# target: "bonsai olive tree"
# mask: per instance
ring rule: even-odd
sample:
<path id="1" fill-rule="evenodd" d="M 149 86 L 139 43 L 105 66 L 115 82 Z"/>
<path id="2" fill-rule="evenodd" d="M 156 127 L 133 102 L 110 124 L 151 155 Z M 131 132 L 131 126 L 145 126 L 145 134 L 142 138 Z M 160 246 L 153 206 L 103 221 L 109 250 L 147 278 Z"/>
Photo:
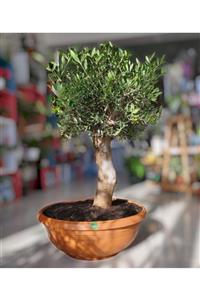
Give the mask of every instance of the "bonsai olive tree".
<path id="1" fill-rule="evenodd" d="M 48 67 L 50 83 L 54 94 L 52 98 L 52 104 L 53 110 L 58 117 L 61 134 L 65 137 L 69 138 L 77 135 L 83 132 L 87 132 L 92 138 L 95 151 L 96 162 L 98 167 L 98 172 L 97 187 L 93 205 L 103 208 L 109 208 L 112 204 L 112 197 L 116 181 L 116 173 L 112 163 L 111 146 L 111 142 L 113 138 L 126 139 L 135 138 L 148 124 L 154 124 L 159 117 L 161 112 L 161 103 L 157 100 L 161 92 L 157 86 L 159 78 L 162 76 L 162 72 L 163 57 L 159 59 L 154 56 L 146 57 L 144 63 L 140 62 L 137 58 L 133 60 L 130 53 L 117 47 L 113 46 L 111 42 L 101 44 L 98 48 L 85 48 L 78 50 L 71 48 L 66 51 L 59 51 L 58 62 L 51 62 Z"/>

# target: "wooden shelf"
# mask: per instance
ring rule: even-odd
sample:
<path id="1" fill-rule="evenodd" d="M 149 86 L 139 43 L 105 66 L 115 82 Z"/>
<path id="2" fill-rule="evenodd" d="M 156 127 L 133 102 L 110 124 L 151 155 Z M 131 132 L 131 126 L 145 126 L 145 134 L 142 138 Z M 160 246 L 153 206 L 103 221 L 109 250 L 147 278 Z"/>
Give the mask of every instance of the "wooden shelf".
<path id="1" fill-rule="evenodd" d="M 188 145 L 187 143 L 189 135 L 192 133 L 192 119 L 183 115 L 178 116 L 174 116 L 169 119 L 166 126 L 165 131 L 165 135 L 166 147 L 163 152 L 162 175 L 161 186 L 164 191 L 178 192 L 182 192 L 191 193 L 192 191 L 192 184 L 195 179 L 197 178 L 196 170 L 192 177 L 191 174 L 191 168 L 190 155 L 195 155 L 200 153 L 200 145 L 194 146 Z M 183 179 L 183 183 L 179 184 L 175 182 L 171 183 L 169 179 L 170 171 L 170 165 L 171 157 L 175 155 L 179 155 L 181 160 L 182 168 L 182 173 L 181 175 Z"/>
<path id="2" fill-rule="evenodd" d="M 186 184 L 180 184 L 182 185 L 174 183 L 169 184 L 171 183 L 162 183 L 161 186 L 163 191 L 170 192 L 188 192 L 192 190 L 185 185 Z"/>
<path id="3" fill-rule="evenodd" d="M 200 146 L 188 146 L 187 145 L 186 150 L 189 155 L 195 155 L 200 154 Z M 169 149 L 171 155 L 180 155 L 182 152 L 182 148 L 180 147 L 173 147 Z"/>

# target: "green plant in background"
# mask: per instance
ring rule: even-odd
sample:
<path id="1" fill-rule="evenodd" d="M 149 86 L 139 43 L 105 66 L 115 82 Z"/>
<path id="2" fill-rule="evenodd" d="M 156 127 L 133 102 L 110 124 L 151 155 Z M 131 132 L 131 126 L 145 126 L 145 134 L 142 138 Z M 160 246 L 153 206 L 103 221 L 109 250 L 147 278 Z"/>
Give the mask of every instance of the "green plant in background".
<path id="1" fill-rule="evenodd" d="M 182 166 L 180 157 L 176 156 L 178 157 L 172 157 L 170 161 L 170 169 L 174 171 L 178 177 L 179 176 L 182 174 Z"/>
<path id="2" fill-rule="evenodd" d="M 137 180 L 143 180 L 145 176 L 145 167 L 141 161 L 140 157 L 136 157 L 132 156 L 133 157 L 129 157 L 126 161 L 126 165 L 129 171 L 131 176 Z"/>
<path id="3" fill-rule="evenodd" d="M 174 156 L 176 157 L 172 157 L 170 161 L 170 166 L 169 179 L 171 182 L 175 182 L 176 181 L 178 177 L 182 176 L 182 171 L 183 173 L 181 159 L 179 156 Z"/>
<path id="4" fill-rule="evenodd" d="M 18 108 L 20 112 L 21 115 L 26 119 L 28 119 L 39 115 L 39 114 L 47 116 L 50 115 L 50 109 L 45 107 L 45 106 L 42 102 L 38 100 L 33 102 L 34 103 L 27 103 L 24 99 L 18 98 Z"/>
<path id="5" fill-rule="evenodd" d="M 181 96 L 183 95 L 177 95 L 175 96 L 170 96 L 166 97 L 166 101 L 168 106 L 170 110 L 173 114 L 184 113 L 188 111 L 189 109 L 189 103 Z"/>
<path id="6" fill-rule="evenodd" d="M 70 48 L 66 51 L 59 51 L 58 62 L 51 62 L 48 67 L 50 81 L 54 95 L 52 98 L 52 104 L 53 110 L 58 118 L 60 130 L 63 136 L 68 138 L 78 135 L 82 132 L 87 132 L 93 140 L 95 151 L 97 164 L 99 169 L 98 176 L 97 189 L 94 201 L 94 205 L 102 207 L 109 207 L 112 203 L 112 197 L 116 180 L 116 174 L 112 164 L 111 153 L 111 141 L 115 138 L 126 139 L 135 137 L 142 132 L 147 125 L 155 123 L 159 118 L 161 111 L 161 104 L 158 97 L 161 93 L 157 85 L 159 80 L 163 73 L 162 66 L 164 62 L 164 58 L 156 58 L 154 54 L 150 57 L 146 57 L 144 62 L 140 62 L 137 58 L 133 58 L 130 53 L 114 46 L 109 42 L 101 44 L 98 48 L 85 48 L 78 50 Z"/>

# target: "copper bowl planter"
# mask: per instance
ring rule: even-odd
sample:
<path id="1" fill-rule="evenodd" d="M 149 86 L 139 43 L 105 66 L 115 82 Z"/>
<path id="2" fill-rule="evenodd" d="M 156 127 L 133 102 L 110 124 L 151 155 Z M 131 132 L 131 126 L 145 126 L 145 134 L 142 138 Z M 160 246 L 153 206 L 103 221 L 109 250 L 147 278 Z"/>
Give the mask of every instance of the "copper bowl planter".
<path id="1" fill-rule="evenodd" d="M 119 219 L 103 221 L 96 221 L 92 222 L 82 221 L 70 221 L 60 220 L 48 217 L 43 213 L 46 208 L 51 206 L 51 204 L 41 209 L 38 214 L 38 220 L 46 227 L 50 240 L 55 246 L 66 254 L 74 258 L 84 260 L 98 260 L 107 258 L 115 255 L 130 245 L 135 239 L 139 229 L 140 224 L 143 220 L 146 214 L 146 209 L 142 206 L 132 201 L 128 201 L 135 204 L 142 209 L 135 215 Z"/>

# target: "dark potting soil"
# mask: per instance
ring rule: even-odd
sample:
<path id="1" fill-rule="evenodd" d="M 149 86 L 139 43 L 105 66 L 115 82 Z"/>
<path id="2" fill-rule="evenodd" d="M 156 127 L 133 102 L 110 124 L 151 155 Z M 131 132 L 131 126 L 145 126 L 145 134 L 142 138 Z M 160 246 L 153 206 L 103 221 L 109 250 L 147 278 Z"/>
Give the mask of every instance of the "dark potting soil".
<path id="1" fill-rule="evenodd" d="M 106 209 L 97 207 L 92 205 L 94 200 L 88 200 L 71 203 L 60 203 L 54 204 L 49 207 L 45 209 L 43 213 L 48 217 L 60 220 L 77 221 L 96 221 L 111 220 L 128 217 L 136 214 L 140 212 L 141 208 L 134 204 L 129 202 L 126 200 L 117 199 L 112 202 L 112 207 Z"/>

